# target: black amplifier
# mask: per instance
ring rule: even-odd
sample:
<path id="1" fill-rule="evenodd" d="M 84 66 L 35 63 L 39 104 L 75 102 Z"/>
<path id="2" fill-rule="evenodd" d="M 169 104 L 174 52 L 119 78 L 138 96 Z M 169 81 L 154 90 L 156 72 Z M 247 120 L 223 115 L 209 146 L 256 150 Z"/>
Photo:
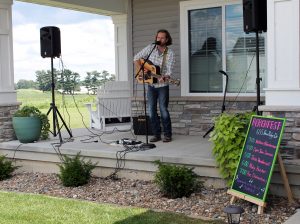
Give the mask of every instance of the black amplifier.
<path id="1" fill-rule="evenodd" d="M 137 117 L 133 117 L 133 126 L 134 134 L 137 135 L 146 135 L 146 119 L 144 115 L 141 115 Z M 151 124 L 149 116 L 147 116 L 148 135 L 153 135 Z"/>

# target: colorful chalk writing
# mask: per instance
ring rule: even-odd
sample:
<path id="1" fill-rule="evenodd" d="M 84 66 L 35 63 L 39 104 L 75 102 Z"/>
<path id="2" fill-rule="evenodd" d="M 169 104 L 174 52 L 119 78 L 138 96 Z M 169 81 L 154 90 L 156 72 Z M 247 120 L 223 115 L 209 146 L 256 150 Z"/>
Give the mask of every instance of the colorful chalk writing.
<path id="1" fill-rule="evenodd" d="M 241 155 L 231 189 L 256 198 L 260 200 L 265 201 L 266 196 L 273 169 L 280 143 L 285 123 L 285 119 L 281 118 L 257 116 L 252 116 L 252 118 L 249 125 L 247 134 L 242 151 Z"/>

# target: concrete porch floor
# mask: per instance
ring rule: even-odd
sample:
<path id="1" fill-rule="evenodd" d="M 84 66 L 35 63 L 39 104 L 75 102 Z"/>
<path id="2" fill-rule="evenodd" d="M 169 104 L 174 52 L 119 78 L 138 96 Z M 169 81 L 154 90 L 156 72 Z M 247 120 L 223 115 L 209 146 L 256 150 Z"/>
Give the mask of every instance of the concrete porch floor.
<path id="1" fill-rule="evenodd" d="M 63 155 L 73 155 L 80 151 L 82 155 L 89 158 L 94 162 L 98 162 L 98 166 L 95 171 L 95 175 L 100 176 L 107 176 L 114 171 L 117 163 L 116 157 L 116 153 L 125 150 L 123 144 L 116 144 L 116 141 L 126 138 L 146 143 L 146 137 L 143 135 L 136 136 L 130 131 L 123 132 L 115 131 L 111 133 L 105 133 L 92 129 L 72 129 L 73 138 L 69 139 L 68 133 L 62 132 L 64 142 L 58 149 L 59 141 L 59 136 L 51 137 L 51 139 L 46 141 L 39 141 L 34 143 L 22 144 L 18 140 L 0 143 L 0 152 L 12 158 L 17 158 L 18 164 L 22 166 L 21 170 L 41 172 L 58 172 L 58 168 L 56 164 L 60 163 L 58 151 Z M 126 153 L 125 160 L 122 160 L 124 167 L 118 172 L 118 176 L 123 177 L 147 179 L 152 179 L 154 170 L 156 172 L 156 167 L 152 162 L 156 160 L 176 164 L 182 164 L 195 167 L 194 171 L 199 175 L 203 177 L 209 177 L 218 180 L 220 186 L 224 184 L 220 177 L 219 173 L 212 155 L 212 151 L 211 142 L 208 141 L 208 137 L 204 138 L 201 136 L 189 136 L 177 135 L 173 137 L 173 141 L 165 144 L 161 141 L 155 143 L 156 147 L 152 149 L 146 150 L 139 149 L 138 147 L 130 151 L 122 152 Z"/>
<path id="2" fill-rule="evenodd" d="M 194 171 L 204 180 L 206 186 L 225 187 L 225 183 L 220 174 L 212 154 L 212 143 L 208 141 L 208 137 L 196 136 L 175 135 L 172 142 L 164 143 L 161 141 L 155 143 L 156 147 L 148 150 L 142 150 L 138 147 L 131 150 L 127 149 L 121 144 L 116 144 L 116 142 L 124 138 L 133 139 L 145 143 L 146 139 L 144 135 L 134 136 L 131 131 L 123 132 L 115 131 L 111 133 L 105 133 L 94 130 L 82 129 L 72 129 L 73 138 L 69 140 L 69 136 L 66 132 L 62 132 L 64 143 L 59 147 L 60 142 L 58 137 L 52 137 L 46 141 L 39 141 L 35 143 L 21 144 L 18 140 L 0 143 L 0 153 L 16 159 L 17 164 L 21 166 L 19 170 L 24 171 L 51 173 L 58 173 L 59 169 L 57 165 L 61 162 L 60 155 L 74 155 L 81 151 L 81 155 L 98 163 L 93 175 L 101 177 L 107 177 L 116 171 L 116 167 L 120 168 L 117 173 L 118 177 L 122 177 L 148 180 L 152 179 L 157 167 L 152 161 L 158 160 L 169 163 L 194 167 Z M 299 164 L 285 164 L 286 170 L 294 196 L 300 198 L 300 168 Z M 281 177 L 278 168 L 275 167 L 270 187 L 271 192 L 278 195 L 286 196 L 283 186 Z M 116 155 L 123 158 L 117 160 Z"/>

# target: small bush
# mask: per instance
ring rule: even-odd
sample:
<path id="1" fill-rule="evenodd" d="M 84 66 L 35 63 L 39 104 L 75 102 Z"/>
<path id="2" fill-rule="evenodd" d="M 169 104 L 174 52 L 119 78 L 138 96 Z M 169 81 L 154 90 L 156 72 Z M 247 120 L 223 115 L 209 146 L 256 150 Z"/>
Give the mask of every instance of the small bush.
<path id="1" fill-rule="evenodd" d="M 58 165 L 60 169 L 60 174 L 58 174 L 59 179 L 61 180 L 63 185 L 67 187 L 74 187 L 81 186 L 87 183 L 88 183 L 89 180 L 91 176 L 92 170 L 96 167 L 97 163 L 92 164 L 91 160 L 90 160 L 86 162 L 85 163 L 84 158 L 81 158 L 80 153 L 81 152 L 77 153 L 75 157 L 72 157 L 64 156 L 63 163 L 59 165 Z"/>
<path id="2" fill-rule="evenodd" d="M 8 160 L 5 156 L 1 155 L 0 156 L 0 181 L 7 179 L 11 177 L 14 170 L 15 171 L 18 167 L 19 166 L 14 166 L 12 163 L 12 161 Z"/>
<path id="3" fill-rule="evenodd" d="M 154 161 L 158 166 L 158 170 L 155 175 L 154 182 L 159 186 L 160 190 L 166 197 L 171 198 L 177 198 L 185 196 L 187 197 L 191 195 L 196 189 L 202 187 L 202 183 L 197 179 L 197 175 L 193 172 L 193 168 L 188 168 L 184 166 L 179 166 L 167 164 L 164 164 L 159 161 Z"/>
<path id="4" fill-rule="evenodd" d="M 218 165 L 220 172 L 222 176 L 227 182 L 228 186 L 231 186 L 232 181 L 240 158 L 240 154 L 242 150 L 246 135 L 247 131 L 247 128 L 253 114 L 248 112 L 248 113 L 237 114 L 233 114 L 223 113 L 217 117 L 215 119 L 214 129 L 210 135 L 210 139 L 213 143 L 213 154 Z"/>

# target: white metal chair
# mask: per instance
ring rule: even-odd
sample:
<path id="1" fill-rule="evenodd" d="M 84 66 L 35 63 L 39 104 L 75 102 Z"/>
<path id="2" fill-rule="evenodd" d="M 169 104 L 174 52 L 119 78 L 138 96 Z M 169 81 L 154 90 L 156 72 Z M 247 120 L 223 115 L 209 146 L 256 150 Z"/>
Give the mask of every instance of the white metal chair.
<path id="1" fill-rule="evenodd" d="M 120 130 L 127 130 L 131 129 L 132 120 L 131 117 L 131 98 L 130 83 L 127 81 L 109 81 L 103 85 L 98 88 L 97 93 L 96 106 L 96 110 L 93 110 L 92 103 L 86 104 L 87 107 L 90 113 L 90 127 L 92 128 L 99 129 L 105 131 L 110 131 L 115 129 Z"/>

